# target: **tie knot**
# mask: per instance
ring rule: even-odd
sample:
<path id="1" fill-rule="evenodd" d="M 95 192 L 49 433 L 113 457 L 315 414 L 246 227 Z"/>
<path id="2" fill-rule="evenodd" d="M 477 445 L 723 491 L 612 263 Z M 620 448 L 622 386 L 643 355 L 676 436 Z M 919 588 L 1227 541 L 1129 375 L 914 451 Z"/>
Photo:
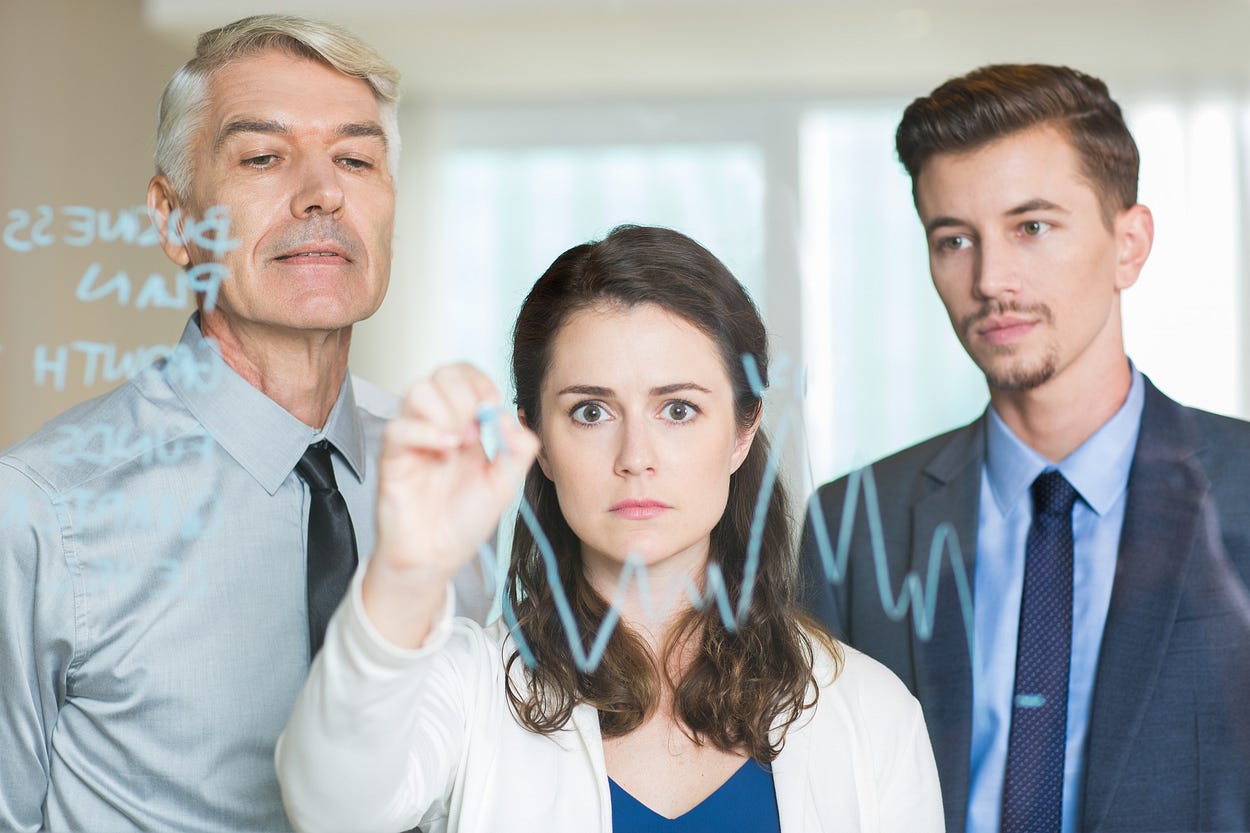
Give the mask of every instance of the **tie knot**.
<path id="1" fill-rule="evenodd" d="M 1069 516 L 1078 494 L 1075 489 L 1058 470 L 1045 471 L 1033 481 L 1030 489 L 1035 515 L 1047 514 Z"/>
<path id="2" fill-rule="evenodd" d="M 296 465 L 296 470 L 309 486 L 310 490 L 323 491 L 338 490 L 331 458 L 331 446 L 328 441 L 322 440 L 309 446 L 300 460 Z"/>

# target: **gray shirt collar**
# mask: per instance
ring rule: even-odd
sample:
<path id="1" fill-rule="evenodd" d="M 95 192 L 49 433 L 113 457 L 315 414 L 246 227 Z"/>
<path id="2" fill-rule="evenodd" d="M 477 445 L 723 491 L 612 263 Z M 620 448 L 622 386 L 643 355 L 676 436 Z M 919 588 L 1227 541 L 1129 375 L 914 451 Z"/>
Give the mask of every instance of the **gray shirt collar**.
<path id="1" fill-rule="evenodd" d="M 162 368 L 168 384 L 184 405 L 232 458 L 252 476 L 272 496 L 291 473 L 309 444 L 325 438 L 338 450 L 356 478 L 363 482 L 367 457 L 363 432 L 355 402 L 350 373 L 346 374 L 338 397 L 323 430 L 318 431 L 303 423 L 246 381 L 223 360 L 215 343 L 201 334 L 198 312 L 189 319 L 179 343 Z"/>

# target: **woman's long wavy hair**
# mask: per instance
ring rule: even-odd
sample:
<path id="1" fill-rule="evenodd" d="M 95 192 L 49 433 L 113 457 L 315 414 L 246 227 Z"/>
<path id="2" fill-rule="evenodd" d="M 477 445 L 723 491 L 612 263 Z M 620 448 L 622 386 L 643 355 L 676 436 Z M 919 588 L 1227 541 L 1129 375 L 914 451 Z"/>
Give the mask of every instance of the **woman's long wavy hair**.
<path id="1" fill-rule="evenodd" d="M 747 615 L 732 630 L 723 623 L 715 603 L 683 613 L 658 657 L 623 623 L 614 629 L 601 662 L 591 673 L 579 671 L 555 605 L 542 555 L 528 526 L 518 518 L 505 591 L 515 607 L 519 628 L 537 663 L 524 669 L 526 686 L 514 684 L 512 671 L 520 653 L 508 658 L 508 696 L 519 723 L 544 735 L 565 727 L 579 702 L 596 707 L 604 737 L 623 736 L 642 724 L 657 709 L 664 684 L 672 687 L 675 717 L 694 741 L 748 754 L 761 763 L 771 763 L 783 746 L 785 729 L 816 699 L 813 638 L 838 658 L 836 644 L 795 605 L 797 566 L 785 492 L 778 480 L 766 510 L 759 566 Z M 718 259 L 690 238 L 669 229 L 620 226 L 601 241 L 576 246 L 558 257 L 532 288 L 519 313 L 514 332 L 512 368 L 518 407 L 534 431 L 541 426 L 540 393 L 557 333 L 572 314 L 587 308 L 654 304 L 684 319 L 708 336 L 716 346 L 734 387 L 736 420 L 741 430 L 750 430 L 763 407 L 746 375 L 742 356 L 752 355 L 764 386 L 768 378 L 767 334 L 758 311 L 741 285 Z M 527 475 L 524 494 L 554 550 L 561 583 L 571 605 L 584 651 L 592 644 L 610 606 L 584 578 L 580 542 L 562 515 L 554 486 L 536 462 Z M 769 459 L 769 442 L 761 428 L 748 455 L 731 478 L 726 511 L 711 533 L 709 560 L 721 569 L 731 606 L 742 594 L 749 530 Z M 678 656 L 693 657 L 674 680 L 670 672 Z"/>

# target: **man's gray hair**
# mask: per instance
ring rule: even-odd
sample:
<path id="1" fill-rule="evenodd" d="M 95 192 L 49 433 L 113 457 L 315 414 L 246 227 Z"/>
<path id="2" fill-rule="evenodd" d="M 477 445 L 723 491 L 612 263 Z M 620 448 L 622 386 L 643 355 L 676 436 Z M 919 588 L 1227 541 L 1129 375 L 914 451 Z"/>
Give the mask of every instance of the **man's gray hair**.
<path id="1" fill-rule="evenodd" d="M 387 145 L 387 162 L 392 178 L 397 178 L 400 144 L 397 109 L 400 76 L 397 70 L 363 41 L 336 25 L 300 17 L 284 15 L 259 15 L 242 19 L 205 33 L 199 36 L 195 56 L 176 71 L 163 92 L 159 112 L 155 154 L 156 170 L 168 178 L 180 199 L 188 199 L 192 172 L 191 152 L 194 134 L 200 128 L 208 106 L 208 87 L 214 74 L 236 60 L 272 49 L 324 62 L 343 74 L 366 81 L 376 98 Z"/>

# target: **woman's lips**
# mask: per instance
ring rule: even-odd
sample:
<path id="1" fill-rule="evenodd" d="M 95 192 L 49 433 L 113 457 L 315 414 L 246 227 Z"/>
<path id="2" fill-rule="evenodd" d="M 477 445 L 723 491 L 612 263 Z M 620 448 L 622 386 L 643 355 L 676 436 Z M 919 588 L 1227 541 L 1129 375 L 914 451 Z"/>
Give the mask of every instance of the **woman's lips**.
<path id="1" fill-rule="evenodd" d="M 631 520 L 645 520 L 653 518 L 672 508 L 663 502 L 652 500 L 635 500 L 631 499 L 618 502 L 611 507 L 610 511 L 620 517 Z"/>

